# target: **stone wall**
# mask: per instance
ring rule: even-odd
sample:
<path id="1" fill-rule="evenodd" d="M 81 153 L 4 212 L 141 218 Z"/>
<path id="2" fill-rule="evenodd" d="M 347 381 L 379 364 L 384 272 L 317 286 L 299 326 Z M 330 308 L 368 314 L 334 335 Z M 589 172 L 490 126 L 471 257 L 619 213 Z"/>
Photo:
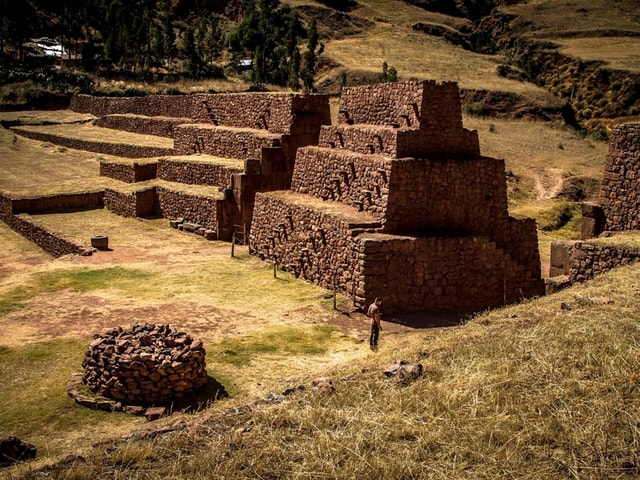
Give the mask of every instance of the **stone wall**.
<path id="1" fill-rule="evenodd" d="M 339 123 L 387 126 L 393 128 L 419 130 L 406 137 L 397 152 L 399 156 L 433 153 L 450 154 L 480 154 L 477 132 L 465 130 L 462 125 L 461 105 L 458 86 L 455 82 L 415 81 L 402 83 L 402 89 L 397 88 L 397 84 L 378 84 L 369 86 L 345 88 L 342 93 L 339 110 Z M 383 138 L 382 144 L 388 144 Z M 367 142 L 375 146 L 376 142 Z"/>
<path id="2" fill-rule="evenodd" d="M 156 178 L 158 165 L 156 161 L 142 163 L 136 162 L 124 162 L 100 160 L 100 175 L 124 182 L 129 183 L 133 183 L 142 182 Z"/>
<path id="3" fill-rule="evenodd" d="M 622 266 L 635 262 L 640 256 L 640 250 L 602 245 L 597 245 L 584 242 L 577 242 L 574 246 L 574 251 L 572 257 L 571 271 L 569 277 L 570 283 L 579 282 L 591 279 L 596 275 L 610 270 L 617 267 Z"/>
<path id="4" fill-rule="evenodd" d="M 97 97 L 86 95 L 75 95 L 71 100 L 70 108 L 75 111 L 100 116 L 115 114 L 130 114 L 161 117 L 189 118 L 198 122 L 242 128 L 261 129 L 280 134 L 301 133 L 314 133 L 317 139 L 320 124 L 330 124 L 330 116 L 328 96 L 315 94 L 299 95 L 283 93 L 243 93 L 241 94 L 205 94 L 170 96 L 164 95 L 153 95 L 142 97 Z"/>
<path id="5" fill-rule="evenodd" d="M 379 155 L 363 155 L 342 150 L 330 150 L 313 147 L 306 147 L 298 150 L 294 174 L 290 190 L 297 192 L 312 195 L 322 199 L 338 201 L 363 211 L 370 212 L 384 222 L 388 199 L 388 180 L 390 176 L 392 160 Z"/>
<path id="6" fill-rule="evenodd" d="M 354 234 L 365 228 L 375 229 L 380 227 L 380 223 L 373 217 L 367 214 L 339 211 L 323 210 L 316 205 L 321 202 L 312 198 L 306 198 L 310 205 L 305 205 L 299 197 L 297 202 L 291 201 L 295 197 L 285 192 L 258 193 L 250 236 L 250 252 L 265 260 L 276 261 L 279 265 L 312 282 L 331 289 L 335 278 L 339 291 L 352 291 L 354 278 L 358 269 L 357 246 Z"/>
<path id="7" fill-rule="evenodd" d="M 54 195 L 42 197 L 16 199 L 0 194 L 0 220 L 7 224 L 10 228 L 37 245 L 51 255 L 57 257 L 69 254 L 78 254 L 85 255 L 90 254 L 92 249 L 83 242 L 77 239 L 71 239 L 47 230 L 31 221 L 27 216 L 20 215 L 20 213 L 38 213 L 101 207 L 103 202 L 102 192 L 90 192 L 82 194 Z"/>
<path id="8" fill-rule="evenodd" d="M 149 188 L 132 191 L 118 191 L 114 189 L 106 188 L 104 194 L 104 206 L 113 213 L 125 217 L 139 218 L 156 214 L 158 208 L 156 198 L 156 187 L 147 187 Z"/>
<path id="9" fill-rule="evenodd" d="M 614 128 L 612 132 L 599 199 L 603 209 L 605 218 L 604 229 L 609 231 L 640 230 L 640 123 L 620 125 Z"/>
<path id="10" fill-rule="evenodd" d="M 173 155 L 173 149 L 169 148 L 145 146 L 139 145 L 116 143 L 93 141 L 76 138 L 71 138 L 46 132 L 31 130 L 27 128 L 13 127 L 12 130 L 19 135 L 28 138 L 40 141 L 47 142 L 73 149 L 83 150 L 111 155 L 132 158 L 138 158 Z"/>
<path id="11" fill-rule="evenodd" d="M 223 207 L 219 204 L 224 200 L 212 197 L 208 197 L 171 190 L 164 187 L 157 187 L 157 208 L 159 213 L 163 216 L 170 219 L 184 218 L 187 222 L 198 224 L 203 227 L 210 230 L 219 231 L 221 225 L 219 225 L 219 210 Z M 220 238 L 225 237 L 222 234 Z"/>
<path id="12" fill-rule="evenodd" d="M 451 159 L 447 158 L 401 159 L 392 161 L 388 187 L 389 192 L 385 232 L 413 232 L 418 231 L 459 235 L 486 235 L 503 247 L 508 231 L 508 212 L 504 164 L 503 160 L 481 157 Z"/>
<path id="13" fill-rule="evenodd" d="M 115 114 L 100 117 L 93 123 L 99 127 L 127 131 L 135 133 L 159 136 L 173 138 L 173 133 L 176 126 L 185 123 L 190 123 L 190 119 L 180 118 L 156 117 L 149 117 L 140 115 L 124 114 Z"/>
<path id="14" fill-rule="evenodd" d="M 520 265 L 510 260 L 494 243 L 478 237 L 402 237 L 379 234 L 363 234 L 360 239 L 361 291 L 365 293 L 365 297 L 355 299 L 363 308 L 377 296 L 384 297 L 384 312 L 431 311 L 475 311 L 517 302 L 523 299 L 544 294 L 544 284 L 539 277 L 535 278 Z"/>
<path id="15" fill-rule="evenodd" d="M 82 210 L 100 208 L 103 206 L 103 191 L 96 191 L 94 192 L 89 192 L 66 194 L 58 194 L 35 197 L 25 197 L 11 200 L 13 214 L 24 213 L 37 213 Z"/>
<path id="16" fill-rule="evenodd" d="M 160 117 L 192 118 L 194 96 L 174 95 L 152 95 L 141 97 L 103 97 L 80 94 L 72 96 L 69 108 L 75 112 L 92 114 L 98 117 L 114 114 L 130 114 Z"/>
<path id="17" fill-rule="evenodd" d="M 168 158 L 159 160 L 157 175 L 159 179 L 171 182 L 183 183 L 195 185 L 206 185 L 217 186 L 223 188 L 228 188 L 231 184 L 231 178 L 233 174 L 243 173 L 244 169 L 244 162 L 238 161 L 236 167 L 233 167 L 228 164 L 221 164 L 196 158 L 183 157 L 181 158 Z"/>
<path id="18" fill-rule="evenodd" d="M 237 158 L 243 160 L 247 158 L 261 158 L 261 147 L 281 147 L 281 135 L 267 133 L 257 130 L 240 129 L 199 124 L 187 124 L 176 127 L 174 137 L 174 149 L 176 155 L 207 154 L 227 158 Z"/>

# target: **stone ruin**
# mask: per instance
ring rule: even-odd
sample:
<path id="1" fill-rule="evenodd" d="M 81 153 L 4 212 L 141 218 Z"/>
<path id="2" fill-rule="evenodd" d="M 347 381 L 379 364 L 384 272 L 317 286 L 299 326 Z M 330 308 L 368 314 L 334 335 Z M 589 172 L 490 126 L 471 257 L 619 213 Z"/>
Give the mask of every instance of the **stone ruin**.
<path id="1" fill-rule="evenodd" d="M 126 405 L 155 406 L 165 406 L 177 401 L 185 401 L 208 382 L 205 359 L 205 351 L 202 341 L 193 338 L 186 333 L 178 331 L 168 325 L 143 324 L 133 326 L 128 330 L 117 327 L 95 335 L 85 354 L 83 365 L 84 370 L 83 383 L 96 394 L 112 399 Z"/>
<path id="2" fill-rule="evenodd" d="M 463 129 L 458 85 L 450 82 L 412 81 L 401 83 L 345 88 L 341 98 L 338 124 L 322 126 L 318 145 L 298 148 L 290 190 L 257 193 L 250 236 L 250 252 L 268 261 L 276 262 L 300 277 L 350 296 L 357 307 L 363 309 L 377 296 L 383 296 L 385 312 L 444 311 L 475 311 L 507 304 L 544 294 L 535 220 L 510 218 L 508 211 L 504 161 L 480 155 L 477 132 Z"/>
<path id="3" fill-rule="evenodd" d="M 595 243 L 588 240 L 598 237 L 608 237 L 622 232 L 640 230 L 640 123 L 630 123 L 613 127 L 599 195 L 595 201 L 582 203 L 582 212 L 581 241 L 563 241 L 553 242 L 551 246 L 550 276 L 546 291 L 551 292 L 577 282 L 588 280 L 598 274 L 635 261 L 640 257 L 640 250 L 603 243 Z"/>
<path id="4" fill-rule="evenodd" d="M 231 240 L 240 227 L 252 253 L 294 272 L 297 276 L 350 296 L 356 308 L 363 308 L 378 295 L 385 296 L 385 312 L 444 311 L 477 311 L 544 294 L 535 221 L 508 216 L 504 161 L 480 155 L 477 132 L 463 129 L 459 88 L 453 82 L 412 81 L 343 89 L 337 124 L 331 125 L 328 96 L 312 94 L 249 93 L 109 98 L 80 95 L 72 97 L 71 110 L 97 115 L 96 128 L 110 128 L 171 139 L 173 147 L 162 153 L 137 145 L 130 158 L 101 160 L 100 173 L 120 181 L 120 186 L 105 189 L 99 201 L 112 212 L 128 217 L 162 216 L 171 220 L 170 225 L 214 239 Z M 0 217 L 28 235 L 33 228 L 18 221 L 21 206 L 13 199 L 0 198 Z M 84 141 L 74 147 L 125 155 L 122 144 L 93 145 Z M 67 252 L 75 247 L 64 240 L 42 236 L 41 245 L 53 245 L 56 252 Z M 62 141 L 30 128 L 14 129 L 15 133 L 56 143 Z M 214 187 L 201 194 L 186 186 Z"/>

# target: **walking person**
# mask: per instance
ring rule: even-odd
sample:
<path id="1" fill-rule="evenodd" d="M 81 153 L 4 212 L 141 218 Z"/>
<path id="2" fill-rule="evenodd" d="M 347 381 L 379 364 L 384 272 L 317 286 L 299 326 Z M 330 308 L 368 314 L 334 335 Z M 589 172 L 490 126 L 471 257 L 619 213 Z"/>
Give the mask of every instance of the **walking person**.
<path id="1" fill-rule="evenodd" d="M 379 333 L 381 329 L 382 331 L 380 316 L 380 308 L 382 304 L 382 300 L 381 297 L 376 297 L 373 303 L 369 306 L 367 311 L 367 315 L 371 320 L 370 347 L 373 351 L 377 350 L 378 346 Z"/>

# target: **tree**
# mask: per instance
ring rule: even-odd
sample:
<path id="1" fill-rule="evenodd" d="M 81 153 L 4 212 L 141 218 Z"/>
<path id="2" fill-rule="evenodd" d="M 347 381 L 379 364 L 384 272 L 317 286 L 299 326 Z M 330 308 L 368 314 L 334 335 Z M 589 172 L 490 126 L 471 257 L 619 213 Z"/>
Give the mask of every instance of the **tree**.
<path id="1" fill-rule="evenodd" d="M 319 44 L 319 37 L 315 19 L 313 19 L 309 28 L 307 48 L 303 55 L 304 62 L 300 72 L 301 78 L 306 90 L 310 92 L 313 90 L 316 72 L 316 67 L 317 57 L 322 53 L 324 46 Z"/>

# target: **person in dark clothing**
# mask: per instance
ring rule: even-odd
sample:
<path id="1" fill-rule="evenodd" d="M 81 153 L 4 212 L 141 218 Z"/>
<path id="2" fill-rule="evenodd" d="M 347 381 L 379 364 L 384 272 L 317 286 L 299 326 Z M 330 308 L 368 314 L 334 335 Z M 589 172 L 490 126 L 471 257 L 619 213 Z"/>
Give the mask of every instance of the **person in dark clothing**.
<path id="1" fill-rule="evenodd" d="M 379 333 L 382 329 L 381 325 L 380 312 L 380 308 L 382 304 L 382 300 L 380 297 L 376 297 L 374 301 L 368 308 L 367 312 L 367 316 L 370 317 L 371 321 L 370 346 L 371 350 L 377 350 L 378 344 Z"/>

